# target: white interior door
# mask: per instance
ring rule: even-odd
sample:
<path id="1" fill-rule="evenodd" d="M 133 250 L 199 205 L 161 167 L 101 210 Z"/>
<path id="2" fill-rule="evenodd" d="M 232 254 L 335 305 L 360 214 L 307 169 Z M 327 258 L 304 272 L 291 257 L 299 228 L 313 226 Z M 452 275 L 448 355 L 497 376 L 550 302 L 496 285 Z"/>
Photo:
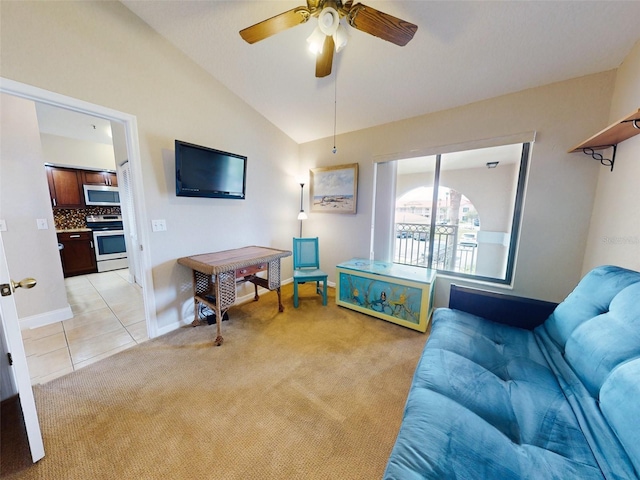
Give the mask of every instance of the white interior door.
<path id="1" fill-rule="evenodd" d="M 121 209 L 124 221 L 124 228 L 126 236 L 126 246 L 128 254 L 129 264 L 130 281 L 141 285 L 141 278 L 140 261 L 137 247 L 139 243 L 136 228 L 136 222 L 133 204 L 130 164 L 127 159 L 123 163 L 118 165 L 119 186 L 121 202 Z"/>
<path id="2" fill-rule="evenodd" d="M 7 266 L 4 248 L 0 234 L 0 283 L 3 287 L 0 299 L 0 322 L 3 335 L 6 341 L 7 347 L 12 359 L 12 366 L 8 368 L 8 373 L 12 378 L 14 385 L 19 397 L 25 423 L 32 459 L 34 463 L 44 457 L 44 447 L 33 394 L 18 318 L 14 297 L 15 293 L 11 291 L 11 281 Z M 28 295 L 28 290 L 22 291 L 18 289 L 18 293 Z"/>

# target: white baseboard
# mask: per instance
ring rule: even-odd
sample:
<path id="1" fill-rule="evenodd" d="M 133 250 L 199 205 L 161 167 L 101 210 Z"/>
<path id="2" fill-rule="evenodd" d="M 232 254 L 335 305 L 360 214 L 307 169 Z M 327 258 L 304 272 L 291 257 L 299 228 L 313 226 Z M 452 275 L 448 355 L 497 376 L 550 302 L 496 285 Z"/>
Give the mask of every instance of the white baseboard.
<path id="1" fill-rule="evenodd" d="M 43 326 L 73 318 L 73 313 L 70 306 L 67 307 L 19 319 L 19 322 L 21 330 L 31 329 Z"/>
<path id="2" fill-rule="evenodd" d="M 174 322 L 161 328 L 158 328 L 156 332 L 156 337 L 164 335 L 165 334 L 178 329 L 186 325 L 187 324 L 182 324 L 178 322 Z"/>

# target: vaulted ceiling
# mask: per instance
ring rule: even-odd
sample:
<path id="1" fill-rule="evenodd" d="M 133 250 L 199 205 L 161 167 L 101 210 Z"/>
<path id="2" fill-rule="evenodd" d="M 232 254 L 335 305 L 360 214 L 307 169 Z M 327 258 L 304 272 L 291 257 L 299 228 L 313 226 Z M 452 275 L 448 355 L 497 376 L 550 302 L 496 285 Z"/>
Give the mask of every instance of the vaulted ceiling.
<path id="1" fill-rule="evenodd" d="M 306 39 L 318 23 L 315 18 L 252 45 L 245 42 L 238 33 L 242 29 L 297 6 L 305 4 L 305 0 L 276 1 L 122 0 L 123 4 L 170 42 L 298 143 L 333 136 L 335 127 L 338 134 L 450 108 L 525 89 L 617 68 L 639 38 L 640 1 L 385 1 L 365 0 L 366 5 L 418 25 L 414 38 L 405 47 L 401 47 L 349 27 L 350 38 L 347 46 L 335 56 L 331 76 L 315 78 L 315 59 L 307 49 Z"/>

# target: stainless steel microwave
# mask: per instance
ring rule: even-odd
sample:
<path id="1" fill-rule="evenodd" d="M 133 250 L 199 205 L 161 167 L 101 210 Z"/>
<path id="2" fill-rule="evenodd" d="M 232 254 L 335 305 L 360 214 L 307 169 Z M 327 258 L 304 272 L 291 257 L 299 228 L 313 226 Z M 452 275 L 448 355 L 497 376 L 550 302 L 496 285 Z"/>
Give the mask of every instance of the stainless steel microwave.
<path id="1" fill-rule="evenodd" d="M 120 206 L 120 200 L 118 187 L 97 185 L 83 185 L 85 204 L 88 206 Z"/>

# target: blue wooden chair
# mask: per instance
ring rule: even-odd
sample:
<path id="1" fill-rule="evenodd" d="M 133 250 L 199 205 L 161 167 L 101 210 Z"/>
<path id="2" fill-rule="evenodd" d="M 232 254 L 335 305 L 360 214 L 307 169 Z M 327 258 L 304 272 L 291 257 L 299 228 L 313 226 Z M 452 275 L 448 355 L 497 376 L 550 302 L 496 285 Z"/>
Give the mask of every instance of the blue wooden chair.
<path id="1" fill-rule="evenodd" d="M 318 237 L 313 238 L 293 238 L 293 257 L 294 307 L 298 307 L 298 283 L 316 282 L 316 292 L 322 296 L 322 302 L 323 306 L 327 306 L 327 274 L 319 269 L 319 250 Z M 323 285 L 320 291 L 320 281 Z"/>

